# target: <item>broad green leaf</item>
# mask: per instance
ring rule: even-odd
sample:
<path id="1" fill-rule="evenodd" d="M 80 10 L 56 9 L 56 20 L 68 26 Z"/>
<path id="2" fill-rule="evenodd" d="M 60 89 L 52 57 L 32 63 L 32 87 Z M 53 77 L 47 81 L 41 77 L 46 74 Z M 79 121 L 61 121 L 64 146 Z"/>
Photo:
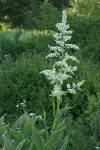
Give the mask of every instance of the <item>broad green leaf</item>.
<path id="1" fill-rule="evenodd" d="M 33 141 L 28 149 L 29 150 L 33 150 L 33 146 L 34 142 Z M 36 150 L 35 147 L 34 150 Z"/>
<path id="2" fill-rule="evenodd" d="M 6 127 L 4 126 L 0 128 L 0 136 L 6 131 Z"/>
<path id="3" fill-rule="evenodd" d="M 4 143 L 3 139 L 0 137 L 0 147 L 3 147 Z"/>
<path id="4" fill-rule="evenodd" d="M 4 144 L 2 150 L 7 150 Z"/>
<path id="5" fill-rule="evenodd" d="M 58 143 L 61 139 L 63 136 L 65 128 L 65 126 L 60 129 L 54 132 L 50 135 L 50 141 L 52 141 L 54 145 Z"/>
<path id="6" fill-rule="evenodd" d="M 21 132 L 15 131 L 11 131 L 12 134 L 16 140 L 20 141 L 24 140 L 24 136 Z"/>
<path id="7" fill-rule="evenodd" d="M 23 146 L 26 140 L 26 139 L 22 141 L 21 141 L 18 146 L 17 146 L 15 150 L 21 150 L 21 149 Z"/>
<path id="8" fill-rule="evenodd" d="M 52 129 L 54 132 L 59 125 L 60 125 L 62 118 L 62 112 L 60 112 L 58 116 L 56 116 L 53 123 Z"/>
<path id="9" fill-rule="evenodd" d="M 29 118 L 29 120 L 25 123 L 24 128 L 27 133 L 27 134 L 29 137 L 32 136 L 32 130 L 34 125 L 33 122 L 34 122 L 33 118 Z"/>
<path id="10" fill-rule="evenodd" d="M 69 137 L 68 135 L 63 141 L 63 143 L 60 149 L 58 150 L 66 150 L 67 145 Z"/>
<path id="11" fill-rule="evenodd" d="M 19 120 L 19 126 L 24 126 L 25 124 L 29 119 L 29 117 L 27 113 L 26 112 L 19 118 L 18 122 Z"/>
<path id="12" fill-rule="evenodd" d="M 56 110 L 55 102 L 52 98 L 52 101 L 53 113 L 54 118 L 56 114 L 55 110 Z"/>
<path id="13" fill-rule="evenodd" d="M 0 119 L 0 127 L 3 126 L 4 118 L 4 117 L 3 115 Z"/>
<path id="14" fill-rule="evenodd" d="M 22 150 L 29 150 L 29 148 L 33 141 L 31 139 L 27 138 L 26 139 L 26 140 L 23 146 Z M 33 150 L 34 150 L 34 149 L 33 148 Z"/>
<path id="15" fill-rule="evenodd" d="M 56 150 L 56 149 L 52 142 L 48 142 L 48 143 L 44 145 L 43 149 L 46 150 Z"/>
<path id="16" fill-rule="evenodd" d="M 12 127 L 12 131 L 13 129 L 15 131 L 18 127 L 18 120 L 16 121 L 15 122 Z"/>
<path id="17" fill-rule="evenodd" d="M 49 134 L 47 126 L 47 121 L 46 116 L 46 112 L 44 110 L 44 127 L 45 135 L 47 139 L 48 141 L 49 139 Z"/>
<path id="18" fill-rule="evenodd" d="M 11 142 L 7 136 L 3 136 L 4 144 L 7 150 L 14 150 Z"/>
<path id="19" fill-rule="evenodd" d="M 38 132 L 34 126 L 33 128 L 33 140 L 35 145 L 37 149 L 38 150 L 43 150 L 43 147 L 42 140 Z"/>
<path id="20" fill-rule="evenodd" d="M 65 127 L 65 119 L 57 126 L 56 131 L 61 129 L 61 128 Z"/>

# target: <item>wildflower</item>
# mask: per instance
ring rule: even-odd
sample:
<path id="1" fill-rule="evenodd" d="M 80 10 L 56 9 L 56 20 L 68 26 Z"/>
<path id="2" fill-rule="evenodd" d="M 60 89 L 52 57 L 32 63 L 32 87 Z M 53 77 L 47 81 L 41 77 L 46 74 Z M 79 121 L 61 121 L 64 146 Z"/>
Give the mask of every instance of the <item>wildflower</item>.
<path id="1" fill-rule="evenodd" d="M 35 114 L 33 113 L 28 114 L 31 116 L 32 116 Z"/>
<path id="2" fill-rule="evenodd" d="M 20 105 L 16 105 L 17 109 L 19 106 Z"/>
<path id="3" fill-rule="evenodd" d="M 40 115 L 35 117 L 37 118 L 36 119 L 42 120 L 42 116 Z"/>
<path id="4" fill-rule="evenodd" d="M 98 147 L 94 147 L 98 150 L 100 149 L 99 147 Z"/>
<path id="5" fill-rule="evenodd" d="M 24 105 L 24 103 L 20 103 L 20 105 Z"/>
<path id="6" fill-rule="evenodd" d="M 66 43 L 71 39 L 72 30 L 69 30 L 69 24 L 67 24 L 67 17 L 65 9 L 62 14 L 62 22 L 56 24 L 56 28 L 58 29 L 58 33 L 54 33 L 53 35 L 56 45 L 57 46 L 48 46 L 51 52 L 50 54 L 46 56 L 46 59 L 56 57 L 56 61 L 57 60 L 54 64 L 52 69 L 50 70 L 44 70 L 40 73 L 43 73 L 53 86 L 53 90 L 50 92 L 52 93 L 51 95 L 52 97 L 56 97 L 59 101 L 60 100 L 62 96 L 66 93 L 76 94 L 76 89 L 81 90 L 81 86 L 83 85 L 84 81 L 84 80 L 80 82 L 76 83 L 75 84 L 72 80 L 73 75 L 75 75 L 75 73 L 78 69 L 76 65 L 74 65 L 72 66 L 73 63 L 70 63 L 71 61 L 75 63 L 79 63 L 78 59 L 74 56 L 69 55 L 68 53 L 70 49 L 80 50 L 79 49 L 79 47 L 74 44 L 70 44 Z M 62 88 L 64 81 L 67 81 L 67 92 L 62 90 Z M 71 78 L 72 83 L 70 82 L 69 84 L 69 80 Z"/>

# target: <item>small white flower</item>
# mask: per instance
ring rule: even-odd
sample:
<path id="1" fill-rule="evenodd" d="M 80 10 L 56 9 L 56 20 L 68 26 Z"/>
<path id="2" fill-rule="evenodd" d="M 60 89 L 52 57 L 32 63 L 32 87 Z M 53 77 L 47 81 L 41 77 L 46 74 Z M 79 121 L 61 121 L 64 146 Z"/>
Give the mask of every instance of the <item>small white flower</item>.
<path id="1" fill-rule="evenodd" d="M 19 106 L 20 105 L 16 105 L 17 109 Z"/>
<path id="2" fill-rule="evenodd" d="M 67 23 L 67 17 L 65 9 L 62 14 L 62 21 L 61 23 L 57 23 L 56 26 L 59 31 L 58 33 L 54 33 L 53 35 L 55 42 L 58 45 L 56 46 L 48 46 L 51 52 L 52 51 L 46 58 L 52 57 L 56 57 L 56 61 L 57 60 L 53 66 L 54 67 L 50 70 L 45 70 L 40 73 L 43 73 L 45 75 L 48 80 L 50 80 L 50 84 L 53 84 L 54 88 L 53 88 L 51 96 L 56 98 L 59 99 L 61 98 L 61 96 L 68 92 L 72 94 L 76 94 L 76 89 L 80 90 L 81 85 L 82 87 L 83 82 L 84 81 L 82 81 L 78 83 L 73 83 L 72 78 L 70 81 L 72 81 L 72 83 L 69 84 L 68 80 L 70 77 L 71 79 L 74 74 L 75 76 L 75 72 L 78 69 L 76 65 L 74 67 L 71 62 L 72 61 L 76 62 L 74 63 L 79 63 L 79 62 L 75 56 L 68 55 L 69 50 L 72 49 L 79 50 L 79 47 L 73 44 L 67 44 L 67 41 L 71 39 L 71 35 L 72 31 L 70 29 L 68 32 L 69 26 L 70 25 L 65 23 Z M 67 92 L 62 90 L 62 87 L 65 80 L 67 83 Z"/>
<path id="3" fill-rule="evenodd" d="M 68 89 L 68 92 L 72 94 L 76 94 L 76 93 L 75 89 Z"/>
<path id="4" fill-rule="evenodd" d="M 54 88 L 51 95 L 49 96 L 56 97 L 59 99 L 60 99 L 60 96 L 64 94 L 64 90 L 63 92 L 62 89 L 56 84 L 55 83 Z"/>
<path id="5" fill-rule="evenodd" d="M 23 103 L 26 103 L 26 100 L 24 100 Z"/>
<path id="6" fill-rule="evenodd" d="M 24 103 L 20 103 L 20 105 L 24 105 Z"/>
<path id="7" fill-rule="evenodd" d="M 12 140 L 12 143 L 16 142 L 14 141 L 16 140 Z"/>
<path id="8" fill-rule="evenodd" d="M 99 147 L 98 147 L 94 147 L 98 150 L 100 149 Z"/>
<path id="9" fill-rule="evenodd" d="M 33 113 L 28 114 L 31 116 L 32 116 L 35 114 Z"/>
<path id="10" fill-rule="evenodd" d="M 72 85 L 74 89 L 78 86 L 74 83 L 72 84 L 74 85 Z"/>
<path id="11" fill-rule="evenodd" d="M 46 60 L 48 57 L 57 57 L 61 55 L 57 52 L 54 53 L 52 53 L 46 56 Z"/>
<path id="12" fill-rule="evenodd" d="M 70 89 L 71 85 L 70 87 L 70 84 L 67 84 L 67 88 Z"/>
<path id="13" fill-rule="evenodd" d="M 83 84 L 85 81 L 84 79 L 83 81 L 82 81 L 78 83 L 77 82 L 77 87 L 80 88 Z"/>
<path id="14" fill-rule="evenodd" d="M 73 71 L 77 71 L 77 66 L 75 66 L 73 67 L 72 68 Z"/>
<path id="15" fill-rule="evenodd" d="M 36 119 L 42 120 L 42 116 L 40 115 L 35 117 L 37 118 Z"/>
<path id="16" fill-rule="evenodd" d="M 73 44 L 66 44 L 64 45 L 68 48 L 76 49 L 74 50 L 79 50 L 79 47 Z"/>

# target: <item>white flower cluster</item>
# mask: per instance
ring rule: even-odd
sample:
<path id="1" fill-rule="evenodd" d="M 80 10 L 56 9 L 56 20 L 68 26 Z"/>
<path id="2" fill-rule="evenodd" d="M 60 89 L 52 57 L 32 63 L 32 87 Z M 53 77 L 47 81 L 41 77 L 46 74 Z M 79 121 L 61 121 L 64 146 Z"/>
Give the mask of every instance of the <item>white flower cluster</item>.
<path id="1" fill-rule="evenodd" d="M 25 100 L 21 103 L 16 105 L 16 109 L 17 108 L 21 107 L 19 106 L 26 107 L 26 100 Z"/>
<path id="2" fill-rule="evenodd" d="M 79 50 L 79 47 L 73 44 L 67 44 L 67 41 L 71 39 L 71 35 L 72 31 L 70 29 L 68 32 L 69 26 L 70 25 L 65 23 L 67 23 L 67 17 L 66 12 L 64 9 L 62 16 L 62 21 L 61 23 L 57 23 L 56 26 L 59 32 L 60 33 L 54 33 L 53 36 L 57 45 L 58 46 L 49 46 L 49 48 L 51 51 L 51 53 L 50 54 L 46 56 L 46 58 L 50 58 L 55 57 L 59 59 L 57 60 L 53 66 L 52 70 L 45 70 L 40 73 L 42 73 L 46 75 L 47 79 L 51 81 L 50 83 L 53 84 L 54 87 L 51 96 L 53 97 L 57 97 L 57 99 L 60 99 L 62 95 L 64 95 L 66 93 L 76 94 L 76 89 L 80 90 L 80 88 L 84 82 L 85 81 L 82 81 L 78 83 L 72 83 L 72 85 L 68 84 L 67 85 L 67 91 L 63 91 L 62 88 L 62 84 L 63 86 L 64 81 L 69 81 L 69 78 L 72 78 L 73 75 L 75 75 L 75 71 L 77 71 L 77 66 L 72 66 L 71 63 L 69 64 L 70 61 L 72 61 L 76 63 L 80 63 L 79 62 L 76 57 L 68 55 L 68 50 L 71 49 Z"/>

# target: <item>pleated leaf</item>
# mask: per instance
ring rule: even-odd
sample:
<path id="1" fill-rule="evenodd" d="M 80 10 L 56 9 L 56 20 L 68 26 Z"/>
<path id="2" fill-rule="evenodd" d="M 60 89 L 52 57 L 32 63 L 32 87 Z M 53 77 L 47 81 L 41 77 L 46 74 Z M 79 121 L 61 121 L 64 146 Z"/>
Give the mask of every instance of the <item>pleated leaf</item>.
<path id="1" fill-rule="evenodd" d="M 7 150 L 14 150 L 11 142 L 7 136 L 3 136 L 4 144 Z"/>
<path id="2" fill-rule="evenodd" d="M 43 150 L 43 147 L 42 140 L 38 132 L 34 126 L 33 128 L 33 140 L 35 147 L 36 145 L 37 150 Z"/>
<path id="3" fill-rule="evenodd" d="M 15 150 L 21 150 L 21 149 L 23 146 L 26 140 L 26 139 L 22 141 L 21 141 L 18 146 L 17 146 Z"/>

